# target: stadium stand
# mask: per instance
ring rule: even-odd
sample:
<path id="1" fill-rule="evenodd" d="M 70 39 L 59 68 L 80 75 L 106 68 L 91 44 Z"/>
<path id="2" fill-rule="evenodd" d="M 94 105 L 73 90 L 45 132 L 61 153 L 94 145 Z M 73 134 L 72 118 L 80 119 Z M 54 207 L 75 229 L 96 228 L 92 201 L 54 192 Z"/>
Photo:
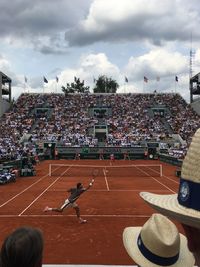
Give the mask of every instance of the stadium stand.
<path id="1" fill-rule="evenodd" d="M 95 154 L 95 158 L 99 158 L 100 153 L 104 157 L 113 153 L 118 153 L 122 156 L 117 158 L 123 158 L 124 153 L 130 154 L 134 151 L 138 151 L 144 156 L 146 150 L 153 156 L 159 152 L 167 154 L 176 158 L 183 158 L 191 141 L 191 137 L 199 126 L 200 121 L 200 117 L 184 99 L 178 94 L 171 93 L 167 94 L 159 94 L 70 94 L 66 96 L 62 94 L 22 94 L 13 104 L 11 109 L 3 114 L 0 120 L 1 124 L 0 143 L 0 161 L 21 160 L 25 153 L 30 157 L 34 157 L 38 154 L 46 158 L 54 158 L 56 148 L 58 157 L 65 153 L 71 154 L 72 158 L 79 152 L 81 159 L 83 154 L 87 156 Z"/>

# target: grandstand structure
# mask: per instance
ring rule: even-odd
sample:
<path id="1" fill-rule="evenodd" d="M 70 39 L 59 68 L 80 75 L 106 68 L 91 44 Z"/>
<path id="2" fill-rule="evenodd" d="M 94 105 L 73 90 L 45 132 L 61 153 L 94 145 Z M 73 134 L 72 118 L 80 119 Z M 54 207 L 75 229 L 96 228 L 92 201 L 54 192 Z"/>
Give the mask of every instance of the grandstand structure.
<path id="1" fill-rule="evenodd" d="M 2 72 L 0 70 L 0 118 L 6 110 L 10 107 L 11 99 L 11 85 L 12 81 L 11 78 L 10 78 Z"/>
<path id="2" fill-rule="evenodd" d="M 196 74 L 190 78 L 190 101 L 191 103 L 194 102 L 194 96 L 200 96 L 200 72 Z"/>
<path id="3" fill-rule="evenodd" d="M 186 152 L 192 136 L 200 124 L 200 117 L 194 110 L 179 94 L 173 93 L 157 94 L 159 93 L 147 94 L 132 93 L 126 94 L 111 94 L 107 93 L 101 94 L 69 94 L 67 95 L 54 93 L 48 94 L 44 94 L 23 93 L 13 104 L 11 108 L 1 117 L 0 147 L 0 161 L 4 162 L 20 160 L 25 156 L 29 155 L 33 157 L 38 156 L 42 159 L 55 159 L 53 158 L 76 159 L 78 154 L 80 159 L 110 159 L 110 154 L 114 155 L 115 159 L 124 159 L 125 155 L 127 159 L 154 159 L 171 156 L 177 160 L 183 158 Z M 7 93 L 9 102 L 11 99 L 11 79 L 1 72 L 1 98 Z"/>

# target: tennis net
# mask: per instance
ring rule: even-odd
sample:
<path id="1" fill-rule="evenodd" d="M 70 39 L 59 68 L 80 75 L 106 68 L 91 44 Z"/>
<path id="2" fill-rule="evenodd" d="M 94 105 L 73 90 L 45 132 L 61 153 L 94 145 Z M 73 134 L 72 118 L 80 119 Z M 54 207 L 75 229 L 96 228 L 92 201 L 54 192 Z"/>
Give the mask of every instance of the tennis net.
<path id="1" fill-rule="evenodd" d="M 127 177 L 131 176 L 135 177 L 139 176 L 140 177 L 144 177 L 153 176 L 158 177 L 162 176 L 162 165 L 129 165 L 113 166 L 109 166 L 87 165 L 77 165 L 55 164 L 50 164 L 49 167 L 49 176 L 63 176 L 70 177 L 74 176 L 76 177 L 91 176 L 91 177 L 95 175 L 96 176 L 117 177 Z"/>

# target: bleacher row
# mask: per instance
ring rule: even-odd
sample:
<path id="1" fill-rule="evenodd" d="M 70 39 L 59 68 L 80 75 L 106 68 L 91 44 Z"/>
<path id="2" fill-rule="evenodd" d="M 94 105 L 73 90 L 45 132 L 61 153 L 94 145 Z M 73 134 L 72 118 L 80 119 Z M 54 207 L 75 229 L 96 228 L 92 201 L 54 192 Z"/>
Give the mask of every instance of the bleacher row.
<path id="1" fill-rule="evenodd" d="M 180 148 L 185 150 L 191 139 L 191 137 L 199 126 L 200 122 L 200 117 L 186 102 L 179 94 L 70 94 L 66 96 L 63 94 L 22 94 L 13 104 L 10 110 L 4 113 L 0 121 L 1 126 L 0 137 L 0 160 L 14 160 L 19 159 L 27 152 L 34 156 L 37 153 L 35 144 L 45 141 L 59 143 L 59 145 L 75 147 L 83 147 L 85 146 L 94 147 L 99 145 L 99 140 L 91 130 L 96 125 L 103 122 L 108 128 L 108 132 L 104 141 L 104 147 L 116 146 L 123 147 L 130 147 L 138 144 L 143 141 L 153 140 L 158 142 L 172 138 L 172 134 L 178 134 L 186 143 Z M 92 107 L 96 107 L 100 108 L 105 107 L 111 109 L 111 115 L 106 115 L 100 119 L 96 116 L 91 116 L 88 111 Z M 28 143 L 23 141 L 22 137 L 26 135 L 31 137 Z M 157 110 L 164 110 L 164 113 Z"/>

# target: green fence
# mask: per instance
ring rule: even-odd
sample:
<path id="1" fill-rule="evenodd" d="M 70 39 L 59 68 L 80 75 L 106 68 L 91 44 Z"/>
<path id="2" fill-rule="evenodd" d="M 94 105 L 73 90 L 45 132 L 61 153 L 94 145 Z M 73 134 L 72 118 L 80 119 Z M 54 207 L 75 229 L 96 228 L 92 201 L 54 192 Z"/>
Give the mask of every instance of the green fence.
<path id="1" fill-rule="evenodd" d="M 77 154 L 79 154 L 81 159 L 99 159 L 101 155 L 104 159 L 109 159 L 111 154 L 114 154 L 115 159 L 122 159 L 124 158 L 124 154 L 127 153 L 130 159 L 143 159 L 145 156 L 146 147 L 67 147 L 59 146 L 55 148 L 58 150 L 58 158 L 74 159 Z"/>
<path id="2" fill-rule="evenodd" d="M 172 156 L 170 156 L 166 154 L 159 154 L 159 159 L 164 162 L 169 163 L 173 165 L 181 167 L 182 165 L 182 160 L 176 158 Z"/>

